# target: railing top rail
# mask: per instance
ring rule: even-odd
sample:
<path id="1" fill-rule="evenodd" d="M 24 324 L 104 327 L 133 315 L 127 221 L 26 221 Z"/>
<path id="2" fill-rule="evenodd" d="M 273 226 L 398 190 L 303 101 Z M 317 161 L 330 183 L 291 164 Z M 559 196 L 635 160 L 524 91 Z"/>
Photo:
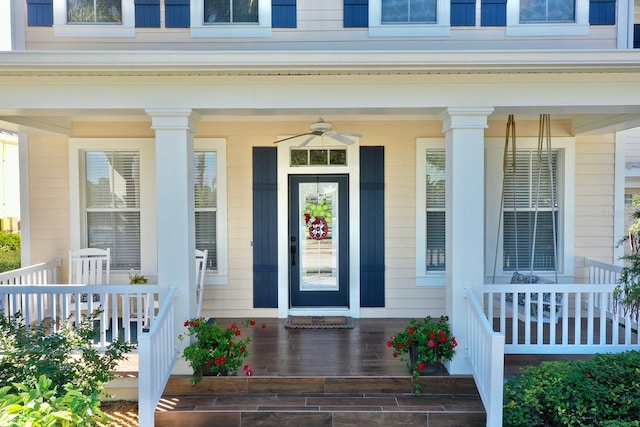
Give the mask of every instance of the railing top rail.
<path id="1" fill-rule="evenodd" d="M 14 277 L 18 277 L 26 274 L 40 271 L 45 270 L 51 268 L 56 268 L 62 265 L 62 259 L 56 259 L 51 261 L 46 262 L 32 265 L 13 270 L 11 270 L 0 273 L 0 281 L 6 280 Z"/>
<path id="2" fill-rule="evenodd" d="M 71 294 L 72 293 L 118 293 L 125 294 L 148 293 L 158 293 L 160 289 L 159 285 L 155 284 L 127 285 L 90 285 L 74 284 L 70 285 L 60 284 L 44 284 L 42 285 L 0 285 L 0 294 L 23 294 L 27 293 L 34 294 L 63 293 Z"/>
<path id="3" fill-rule="evenodd" d="M 483 291 L 488 292 L 538 292 L 574 293 L 578 292 L 583 293 L 588 293 L 593 292 L 597 293 L 606 292 L 612 292 L 618 285 L 615 283 L 597 284 L 585 283 L 583 284 L 487 284 L 483 285 Z"/>
<path id="4" fill-rule="evenodd" d="M 621 266 L 596 260 L 597 259 L 590 258 L 586 258 L 585 256 L 585 265 L 603 269 L 605 270 L 609 270 L 615 273 L 619 273 L 621 272 L 623 267 Z"/>
<path id="5" fill-rule="evenodd" d="M 173 304 L 176 297 L 177 291 L 177 287 L 174 286 L 169 288 L 169 291 L 166 298 L 164 298 L 162 305 L 161 305 L 155 322 L 152 324 L 148 334 L 153 336 L 156 332 L 156 331 L 164 321 L 164 320 L 169 314 L 169 307 Z"/>
<path id="6" fill-rule="evenodd" d="M 481 305 L 472 287 L 467 286 L 465 289 L 466 294 L 471 306 L 477 315 L 477 317 L 483 326 L 486 331 L 491 331 L 489 335 L 496 336 L 504 336 L 498 332 L 493 331 L 493 329 L 484 313 Z"/>

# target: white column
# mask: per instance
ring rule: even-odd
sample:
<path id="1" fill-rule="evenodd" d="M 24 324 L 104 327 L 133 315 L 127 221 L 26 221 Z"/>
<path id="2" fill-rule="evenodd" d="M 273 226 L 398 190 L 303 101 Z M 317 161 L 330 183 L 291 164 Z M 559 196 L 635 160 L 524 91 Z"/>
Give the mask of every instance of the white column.
<path id="1" fill-rule="evenodd" d="M 468 340 L 468 313 L 464 290 L 465 286 L 472 286 L 477 292 L 481 292 L 484 279 L 484 178 L 484 130 L 487 126 L 487 117 L 493 112 L 493 108 L 449 108 L 441 116 L 446 142 L 446 261 L 447 265 L 446 280 L 446 312 L 450 319 L 453 333 L 459 345 L 455 357 L 448 367 L 450 374 L 470 374 L 471 369 L 466 358 L 466 347 Z"/>
<path id="2" fill-rule="evenodd" d="M 177 286 L 176 312 L 175 325 L 176 331 L 183 332 L 185 320 L 195 316 L 196 310 L 195 234 L 193 179 L 193 136 L 198 116 L 189 109 L 149 109 L 145 111 L 152 117 L 152 127 L 156 134 L 157 234 L 158 256 L 158 283 L 163 293 L 171 286 Z M 174 374 L 192 374 L 191 368 L 180 358 L 174 369 Z M 181 355 L 182 348 L 189 342 L 179 342 Z"/>

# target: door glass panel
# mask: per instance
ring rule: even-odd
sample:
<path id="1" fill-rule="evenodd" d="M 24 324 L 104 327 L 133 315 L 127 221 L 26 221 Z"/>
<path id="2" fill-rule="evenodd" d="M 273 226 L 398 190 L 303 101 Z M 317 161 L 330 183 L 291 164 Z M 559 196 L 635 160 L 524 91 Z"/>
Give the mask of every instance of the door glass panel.
<path id="1" fill-rule="evenodd" d="M 326 291 L 339 290 L 338 270 L 337 268 L 339 236 L 338 223 L 338 182 L 322 182 L 318 183 L 299 183 L 299 202 L 298 211 L 301 215 L 300 226 L 300 276 L 299 281 L 300 291 Z"/>

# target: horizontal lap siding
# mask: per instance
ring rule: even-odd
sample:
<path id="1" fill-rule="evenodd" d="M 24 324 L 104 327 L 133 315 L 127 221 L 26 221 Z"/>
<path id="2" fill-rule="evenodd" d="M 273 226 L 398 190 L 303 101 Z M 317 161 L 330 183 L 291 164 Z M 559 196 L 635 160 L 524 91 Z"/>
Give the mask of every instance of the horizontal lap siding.
<path id="1" fill-rule="evenodd" d="M 588 271 L 584 266 L 583 257 L 589 257 L 595 258 L 607 262 L 614 262 L 612 248 L 614 244 L 612 238 L 614 227 L 615 212 L 614 205 L 614 178 L 613 169 L 615 148 L 614 135 L 581 136 L 576 138 L 576 177 L 575 200 L 575 281 L 586 281 L 588 277 Z"/>

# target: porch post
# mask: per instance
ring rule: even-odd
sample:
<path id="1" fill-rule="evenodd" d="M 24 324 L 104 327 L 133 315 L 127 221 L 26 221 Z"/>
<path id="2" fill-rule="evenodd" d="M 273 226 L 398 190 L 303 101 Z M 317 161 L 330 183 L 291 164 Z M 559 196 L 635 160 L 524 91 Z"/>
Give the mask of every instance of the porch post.
<path id="1" fill-rule="evenodd" d="M 177 296 L 175 308 L 175 331 L 182 331 L 184 321 L 194 316 L 196 312 L 195 233 L 193 181 L 193 137 L 198 116 L 189 109 L 146 109 L 147 114 L 152 118 L 152 128 L 155 132 L 156 157 L 157 207 L 158 281 L 164 296 L 169 286 L 177 286 Z M 174 369 L 174 374 L 192 374 L 191 369 L 180 357 Z M 179 341 L 180 350 L 189 343 Z"/>
<path id="2" fill-rule="evenodd" d="M 459 345 L 455 357 L 448 367 L 450 374 L 470 374 L 471 369 L 466 358 L 466 348 L 468 340 L 468 313 L 464 290 L 465 286 L 472 286 L 475 291 L 481 291 L 484 278 L 484 131 L 487 126 L 487 117 L 493 112 L 493 108 L 448 108 L 441 116 L 446 143 L 446 272 L 446 312 L 451 320 L 452 331 Z"/>

